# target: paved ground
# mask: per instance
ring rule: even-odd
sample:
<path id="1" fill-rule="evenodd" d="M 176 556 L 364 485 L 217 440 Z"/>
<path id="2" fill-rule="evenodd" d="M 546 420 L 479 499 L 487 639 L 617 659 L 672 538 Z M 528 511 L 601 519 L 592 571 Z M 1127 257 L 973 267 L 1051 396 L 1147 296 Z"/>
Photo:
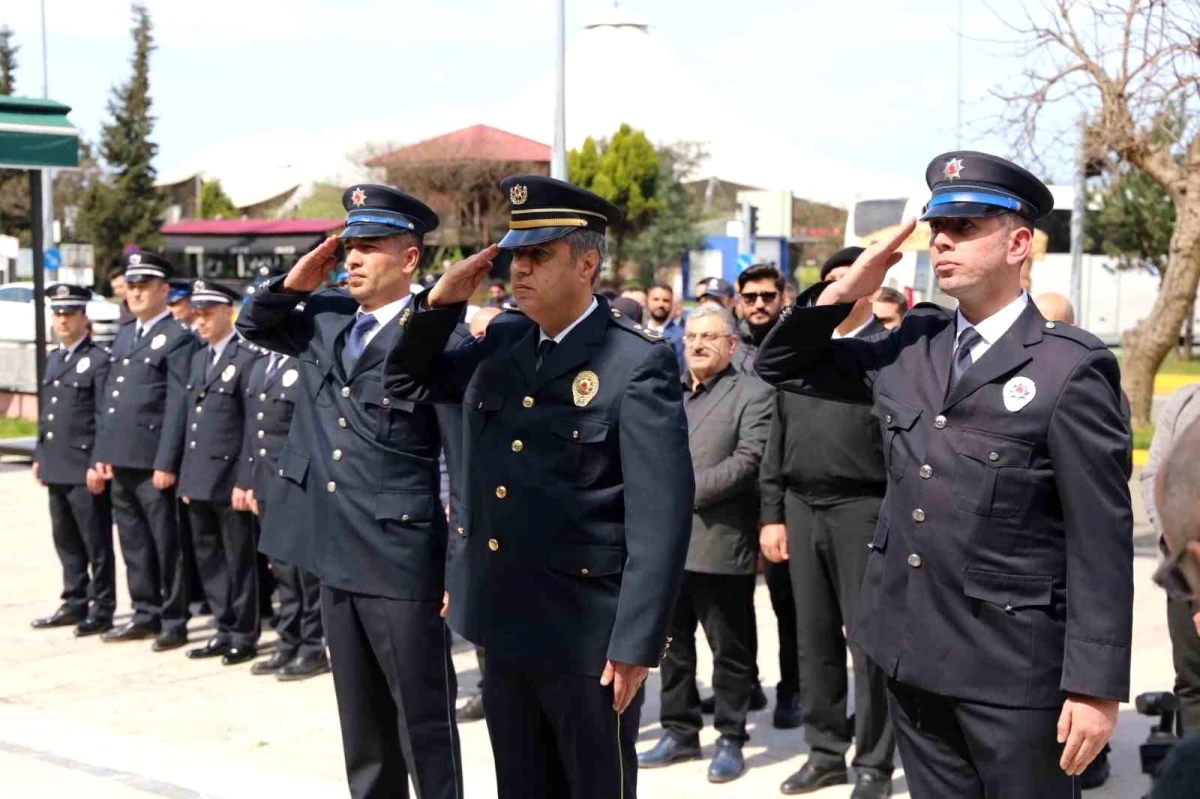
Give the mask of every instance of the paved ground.
<path id="1" fill-rule="evenodd" d="M 55 609 L 60 576 L 50 538 L 45 499 L 24 466 L 0 463 L 0 505 L 6 517 L 0 527 L 0 778 L 0 796 L 10 799 L 80 796 L 109 799 L 287 796 L 293 798 L 346 796 L 332 683 L 328 676 L 295 685 L 249 676 L 247 665 L 228 669 L 212 662 L 189 662 L 180 651 L 154 655 L 146 643 L 105 645 L 94 639 L 76 640 L 68 630 L 32 631 L 28 621 Z M 805 761 L 803 733 L 773 730 L 768 711 L 753 715 L 746 776 L 731 785 L 711 786 L 704 780 L 705 761 L 641 774 L 642 797 L 716 797 L 777 796 L 777 785 Z M 1135 692 L 1168 688 L 1172 678 L 1162 595 L 1149 581 L 1156 558 L 1139 510 L 1133 686 Z M 1146 736 L 1150 721 L 1125 708 L 1116 733 L 1113 780 L 1091 798 L 1112 799 L 1140 796 L 1146 784 L 1139 772 L 1136 747 Z M 467 798 L 496 796 L 487 731 L 482 722 L 462 726 Z M 764 585 L 757 592 L 763 683 L 773 687 L 778 675 L 776 635 Z M 658 736 L 658 681 L 652 674 L 639 748 L 647 748 Z M 454 656 L 464 700 L 478 679 L 472 651 L 461 646 Z M 208 618 L 192 623 L 192 640 L 204 640 Z M 831 799 L 848 796 L 849 788 L 834 788 L 817 795 Z M 119 572 L 121 613 L 128 609 L 123 573 Z M 709 754 L 716 733 L 708 729 L 703 740 Z M 898 796 L 905 795 L 902 771 L 897 773 Z M 705 655 L 701 674 L 708 674 L 710 661 Z"/>

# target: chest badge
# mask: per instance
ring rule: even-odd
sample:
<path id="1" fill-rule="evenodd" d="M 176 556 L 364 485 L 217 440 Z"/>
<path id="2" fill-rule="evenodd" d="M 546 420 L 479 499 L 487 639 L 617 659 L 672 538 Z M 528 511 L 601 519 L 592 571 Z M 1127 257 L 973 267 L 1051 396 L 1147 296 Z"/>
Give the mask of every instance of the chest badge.
<path id="1" fill-rule="evenodd" d="M 90 357 L 85 355 L 78 363 L 75 370 L 78 374 L 82 374 L 87 371 L 91 364 Z"/>
<path id="2" fill-rule="evenodd" d="M 160 349 L 166 344 L 166 335 L 161 333 L 153 337 L 150 345 L 151 349 L 156 350 Z"/>
<path id="3" fill-rule="evenodd" d="M 282 385 L 285 387 L 290 387 L 298 380 L 298 371 L 293 368 L 285 371 L 281 379 Z"/>
<path id="4" fill-rule="evenodd" d="M 222 381 L 227 383 L 232 380 L 236 373 L 236 367 L 232 364 L 228 364 L 221 374 Z"/>
<path id="5" fill-rule="evenodd" d="M 577 407 L 586 407 L 595 397 L 599 389 L 599 380 L 597 375 L 590 371 L 581 371 L 574 379 L 572 385 L 572 391 L 574 403 Z"/>
<path id="6" fill-rule="evenodd" d="M 1036 385 L 1030 378 L 1019 376 L 1011 379 L 1004 385 L 1002 395 L 1005 408 L 1010 412 L 1016 412 L 1020 410 L 1032 401 L 1036 395 Z"/>

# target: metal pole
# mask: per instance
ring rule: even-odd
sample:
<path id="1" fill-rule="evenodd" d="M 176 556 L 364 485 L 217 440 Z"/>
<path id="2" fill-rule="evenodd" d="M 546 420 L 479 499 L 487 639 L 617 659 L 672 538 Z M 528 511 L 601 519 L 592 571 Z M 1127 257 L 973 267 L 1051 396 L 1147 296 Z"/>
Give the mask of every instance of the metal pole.
<path id="1" fill-rule="evenodd" d="M 38 400 L 39 414 L 41 408 L 47 341 L 45 319 L 44 241 L 42 217 L 43 202 L 41 173 L 45 170 L 31 170 L 29 174 L 31 210 L 33 277 L 34 287 L 35 337 L 36 391 Z"/>
<path id="2" fill-rule="evenodd" d="M 1084 223 L 1086 208 L 1086 116 L 1082 116 L 1079 123 L 1079 140 L 1077 146 L 1076 170 L 1074 184 L 1074 198 L 1071 217 L 1070 238 L 1071 269 L 1069 298 L 1079 320 L 1087 318 L 1081 305 L 1082 264 L 1084 240 Z"/>
<path id="3" fill-rule="evenodd" d="M 45 199 L 44 216 L 44 239 L 48 238 L 52 246 L 57 243 L 54 240 L 54 211 L 52 174 L 50 168 L 43 168 L 40 172 L 40 178 Z M 42 53 L 43 67 L 43 97 L 49 99 L 48 82 L 48 55 L 45 10 L 45 0 L 41 0 L 40 8 L 41 12 Z"/>
<path id="4" fill-rule="evenodd" d="M 963 90 L 963 9 L 962 0 L 958 0 L 957 9 L 958 14 L 957 31 L 957 89 L 956 112 L 956 149 L 962 149 L 962 124 Z"/>
<path id="5" fill-rule="evenodd" d="M 551 177 L 562 180 L 567 180 L 567 164 L 565 122 L 565 0 L 556 0 L 556 87 L 554 131 L 554 141 L 551 165 Z"/>

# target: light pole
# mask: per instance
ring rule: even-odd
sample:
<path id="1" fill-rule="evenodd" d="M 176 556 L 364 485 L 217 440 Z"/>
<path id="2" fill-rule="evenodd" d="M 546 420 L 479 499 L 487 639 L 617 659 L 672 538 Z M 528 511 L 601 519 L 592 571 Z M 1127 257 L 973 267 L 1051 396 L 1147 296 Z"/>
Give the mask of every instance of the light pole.
<path id="1" fill-rule="evenodd" d="M 562 180 L 567 180 L 567 168 L 565 122 L 565 0 L 556 0 L 556 46 L 554 139 L 551 164 L 551 177 Z"/>
<path id="2" fill-rule="evenodd" d="M 43 222 L 44 228 L 43 245 L 52 247 L 56 244 L 54 236 L 54 211 L 52 173 L 50 168 L 41 169 L 41 183 L 43 198 Z M 40 1 L 41 20 L 42 50 L 43 70 L 43 97 L 49 99 L 48 82 L 48 58 L 45 7 L 45 0 Z"/>

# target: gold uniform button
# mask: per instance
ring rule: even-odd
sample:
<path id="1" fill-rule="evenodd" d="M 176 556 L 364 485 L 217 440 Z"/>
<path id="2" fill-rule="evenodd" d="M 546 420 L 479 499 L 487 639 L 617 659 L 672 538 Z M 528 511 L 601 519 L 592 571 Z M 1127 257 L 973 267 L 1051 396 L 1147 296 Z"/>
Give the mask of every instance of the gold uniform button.
<path id="1" fill-rule="evenodd" d="M 351 389 L 347 386 L 343 386 L 341 390 L 341 396 L 345 398 L 349 397 L 351 393 Z"/>
<path id="2" fill-rule="evenodd" d="M 268 396 L 264 393 L 260 393 L 259 398 L 260 401 L 265 401 L 267 397 Z"/>
<path id="3" fill-rule="evenodd" d="M 130 363 L 130 359 L 125 357 L 122 361 L 122 365 L 128 366 Z"/>
<path id="4" fill-rule="evenodd" d="M 909 566 L 915 569 L 921 567 L 922 563 L 921 557 L 917 554 L 913 553 L 908 556 L 907 562 Z"/>
<path id="5" fill-rule="evenodd" d="M 347 420 L 343 417 L 339 417 L 337 421 L 338 425 L 343 429 L 347 427 Z"/>
<path id="6" fill-rule="evenodd" d="M 500 485 L 495 490 L 495 496 L 499 499 L 505 499 L 508 493 L 506 486 Z"/>
<path id="7" fill-rule="evenodd" d="M 337 487 L 335 481 L 329 481 L 326 486 L 327 492 L 331 493 L 335 492 Z"/>
<path id="8" fill-rule="evenodd" d="M 457 534 L 461 537 L 465 537 L 466 533 L 463 527 L 458 527 L 456 530 Z"/>
<path id="9" fill-rule="evenodd" d="M 381 403 L 384 407 L 386 407 L 390 406 L 390 398 L 386 397 L 382 398 Z"/>
<path id="10" fill-rule="evenodd" d="M 198 394 L 198 398 L 201 399 L 205 398 L 206 394 L 203 390 Z"/>
<path id="11" fill-rule="evenodd" d="M 406 523 L 410 521 L 410 515 L 408 514 L 403 514 L 401 518 L 401 521 Z"/>
<path id="12" fill-rule="evenodd" d="M 1045 323 L 1045 328 L 1049 330 L 1051 330 L 1055 329 L 1056 325 L 1056 323 L 1052 321 L 1049 321 Z"/>
<path id="13" fill-rule="evenodd" d="M 929 479 L 932 477 L 933 471 L 932 467 L 927 464 L 920 466 L 919 472 L 919 476 L 923 479 Z"/>
<path id="14" fill-rule="evenodd" d="M 580 569 L 580 574 L 583 576 L 587 576 L 589 573 L 589 569 L 586 567 L 584 567 Z"/>
<path id="15" fill-rule="evenodd" d="M 573 430 L 572 433 L 572 440 L 578 441 L 580 437 L 580 434 L 578 430 Z"/>
<path id="16" fill-rule="evenodd" d="M 335 461 L 339 461 L 342 459 L 343 455 L 342 451 L 339 449 L 335 449 L 332 454 L 333 460 Z"/>
<path id="17" fill-rule="evenodd" d="M 939 415 L 935 417 L 934 424 L 935 428 L 939 430 L 945 429 L 947 425 L 947 418 L 943 415 Z"/>
<path id="18" fill-rule="evenodd" d="M 532 396 L 525 396 L 522 401 L 523 407 L 527 409 L 534 407 L 535 401 Z"/>
<path id="19" fill-rule="evenodd" d="M 515 453 L 519 453 L 523 451 L 524 445 L 522 441 L 518 439 L 512 441 L 511 446 L 511 450 Z"/>
<path id="20" fill-rule="evenodd" d="M 498 540 L 494 538 L 488 540 L 488 545 L 489 549 L 494 552 L 498 551 L 500 547 Z"/>
<path id="21" fill-rule="evenodd" d="M 926 514 L 924 510 L 920 508 L 917 508 L 912 511 L 912 519 L 918 523 L 924 522 L 926 518 Z"/>

